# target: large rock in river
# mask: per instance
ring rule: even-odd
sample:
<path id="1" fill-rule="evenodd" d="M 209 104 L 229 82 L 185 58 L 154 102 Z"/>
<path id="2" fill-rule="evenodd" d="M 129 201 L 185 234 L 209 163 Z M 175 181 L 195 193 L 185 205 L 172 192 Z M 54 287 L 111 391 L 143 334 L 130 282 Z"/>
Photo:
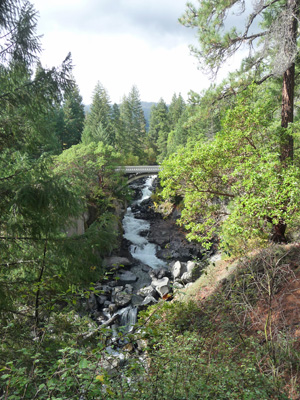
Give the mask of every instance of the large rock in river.
<path id="1" fill-rule="evenodd" d="M 161 297 L 162 297 L 169 293 L 170 291 L 170 281 L 168 277 L 165 277 L 161 279 L 153 279 L 151 285 L 154 287 Z"/>
<path id="2" fill-rule="evenodd" d="M 123 257 L 111 256 L 113 257 L 108 257 L 103 260 L 104 267 L 105 266 L 109 268 L 118 268 L 126 266 L 130 266 L 132 264 L 130 260 L 128 258 L 124 257 Z"/>

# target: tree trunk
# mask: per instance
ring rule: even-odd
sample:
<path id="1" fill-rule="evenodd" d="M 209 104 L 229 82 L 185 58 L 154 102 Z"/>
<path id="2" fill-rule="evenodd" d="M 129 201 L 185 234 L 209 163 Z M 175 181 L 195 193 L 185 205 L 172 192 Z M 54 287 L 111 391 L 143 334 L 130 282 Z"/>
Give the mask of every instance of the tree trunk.
<path id="1" fill-rule="evenodd" d="M 292 63 L 284 73 L 283 78 L 282 97 L 281 126 L 284 128 L 288 128 L 289 123 L 293 123 L 294 113 L 294 100 L 295 78 L 295 63 Z M 297 32 L 298 24 L 297 22 L 298 8 L 297 4 L 299 0 L 287 0 L 287 9 L 291 11 L 291 16 L 287 30 L 288 34 L 286 38 L 284 38 L 288 59 L 297 46 Z M 280 158 L 284 168 L 286 167 L 289 161 L 292 162 L 294 154 L 294 145 L 293 136 L 286 133 L 282 139 L 280 151 Z M 286 227 L 285 221 L 280 221 L 277 225 L 273 225 L 273 232 L 271 240 L 277 243 L 287 242 L 285 235 Z"/>
<path id="2" fill-rule="evenodd" d="M 282 127 L 287 128 L 289 123 L 293 122 L 294 99 L 295 71 L 295 64 L 293 63 L 291 67 L 286 70 L 283 77 L 282 100 L 281 125 Z M 283 142 L 281 146 L 281 161 L 284 162 L 288 158 L 293 160 L 294 146 L 293 141 L 293 137 L 290 135 L 285 135 Z"/>
<path id="3" fill-rule="evenodd" d="M 285 72 L 283 76 L 282 99 L 281 124 L 282 128 L 287 128 L 289 123 L 293 122 L 294 106 L 295 71 L 295 63 L 292 63 Z M 287 59 L 289 59 L 295 50 L 297 45 L 297 16 L 298 12 L 297 5 L 298 0 L 287 0 L 287 7 L 291 12 L 291 16 L 287 30 L 288 36 L 282 40 L 285 40 L 286 54 Z M 293 160 L 294 147 L 292 135 L 285 135 L 285 136 L 281 145 L 281 159 L 284 164 L 287 159 Z"/>
<path id="4" fill-rule="evenodd" d="M 285 223 L 281 221 L 276 225 L 273 225 L 273 230 L 271 238 L 271 241 L 275 243 L 287 243 L 287 240 L 285 236 L 286 227 L 287 227 Z"/>

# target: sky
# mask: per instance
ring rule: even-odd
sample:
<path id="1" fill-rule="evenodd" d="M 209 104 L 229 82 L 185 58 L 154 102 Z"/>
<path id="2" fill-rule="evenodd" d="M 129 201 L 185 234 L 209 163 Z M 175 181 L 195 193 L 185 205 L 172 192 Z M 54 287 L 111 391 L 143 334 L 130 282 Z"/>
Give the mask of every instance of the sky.
<path id="1" fill-rule="evenodd" d="M 189 45 L 197 43 L 195 30 L 179 25 L 178 18 L 184 13 L 186 0 L 31 0 L 39 14 L 37 32 L 42 36 L 41 40 L 43 51 L 40 58 L 44 67 L 58 66 L 71 51 L 74 67 L 73 74 L 80 91 L 84 104 L 91 104 L 93 91 L 98 81 L 105 87 L 112 103 L 120 103 L 124 95 L 128 94 L 134 84 L 138 87 L 141 101 L 158 102 L 162 97 L 168 105 L 174 93 L 181 94 L 187 101 L 189 90 L 199 93 L 210 85 L 209 77 L 199 70 L 196 58 L 190 54 Z M 219 77 L 219 81 L 226 76 L 229 67 L 225 67 Z M 232 68 L 237 60 L 231 60 Z"/>

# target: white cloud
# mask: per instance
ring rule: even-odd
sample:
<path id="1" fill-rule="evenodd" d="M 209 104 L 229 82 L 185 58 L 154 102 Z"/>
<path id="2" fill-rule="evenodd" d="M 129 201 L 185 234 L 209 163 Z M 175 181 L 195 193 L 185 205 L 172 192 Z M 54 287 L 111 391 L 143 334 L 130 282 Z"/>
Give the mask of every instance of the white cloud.
<path id="1" fill-rule="evenodd" d="M 186 0 L 122 0 L 52 0 L 48 3 L 44 0 L 32 0 L 40 14 L 38 30 L 45 35 L 42 40 L 44 51 L 41 57 L 42 63 L 47 66 L 58 65 L 71 50 L 74 66 L 74 75 L 85 103 L 90 103 L 93 90 L 99 80 L 107 90 L 113 102 L 120 102 L 123 95 L 128 93 L 134 83 L 138 87 L 142 101 L 158 101 L 161 96 L 168 104 L 174 92 L 181 93 L 186 98 L 189 90 L 200 91 L 204 88 L 209 86 L 208 78 L 197 69 L 197 60 L 189 54 L 188 44 L 193 41 L 193 31 L 179 25 L 177 19 L 184 12 Z"/>

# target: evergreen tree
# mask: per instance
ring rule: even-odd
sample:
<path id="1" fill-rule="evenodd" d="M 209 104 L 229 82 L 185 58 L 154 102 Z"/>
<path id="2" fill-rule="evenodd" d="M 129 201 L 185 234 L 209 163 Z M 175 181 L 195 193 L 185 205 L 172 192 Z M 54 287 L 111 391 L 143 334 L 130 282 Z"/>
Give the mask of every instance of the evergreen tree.
<path id="1" fill-rule="evenodd" d="M 159 156 L 158 160 L 161 162 L 166 155 L 167 147 L 167 140 L 168 134 L 170 130 L 170 126 L 168 116 L 168 108 L 166 104 L 162 98 L 157 105 L 153 105 L 151 109 L 150 122 L 148 136 L 150 145 Z"/>
<path id="2" fill-rule="evenodd" d="M 112 125 L 114 132 L 115 142 L 115 146 L 118 150 L 122 152 L 123 146 L 125 146 L 125 135 L 124 130 L 125 132 L 123 121 L 121 117 L 120 108 L 116 103 L 114 103 L 112 109 L 111 115 Z"/>
<path id="3" fill-rule="evenodd" d="M 82 137 L 82 143 L 87 144 L 93 142 L 97 142 L 101 141 L 106 144 L 113 145 L 115 142 L 114 131 L 112 127 L 111 116 L 111 108 L 109 96 L 106 90 L 100 82 L 98 82 L 94 90 L 93 96 L 93 100 L 90 112 L 87 116 Z"/>
<path id="4" fill-rule="evenodd" d="M 172 131 L 175 127 L 185 109 L 186 105 L 183 98 L 182 97 L 179 93 L 178 98 L 175 92 L 174 94 L 171 103 L 169 107 L 169 113 L 170 127 Z"/>
<path id="5" fill-rule="evenodd" d="M 84 106 L 82 102 L 82 98 L 79 92 L 79 88 L 75 84 L 71 91 L 66 94 L 64 103 L 62 108 L 63 118 L 63 129 L 61 133 L 60 139 L 63 149 L 69 148 L 69 147 L 80 142 L 84 124 L 85 116 Z"/>
<path id="6" fill-rule="evenodd" d="M 124 144 L 127 150 L 136 156 L 143 157 L 144 153 L 145 146 L 146 132 L 145 128 L 146 124 L 144 115 L 139 94 L 137 87 L 133 86 L 130 92 L 127 97 L 125 95 L 122 102 L 120 108 L 121 117 L 124 128 L 125 136 L 125 142 Z"/>

